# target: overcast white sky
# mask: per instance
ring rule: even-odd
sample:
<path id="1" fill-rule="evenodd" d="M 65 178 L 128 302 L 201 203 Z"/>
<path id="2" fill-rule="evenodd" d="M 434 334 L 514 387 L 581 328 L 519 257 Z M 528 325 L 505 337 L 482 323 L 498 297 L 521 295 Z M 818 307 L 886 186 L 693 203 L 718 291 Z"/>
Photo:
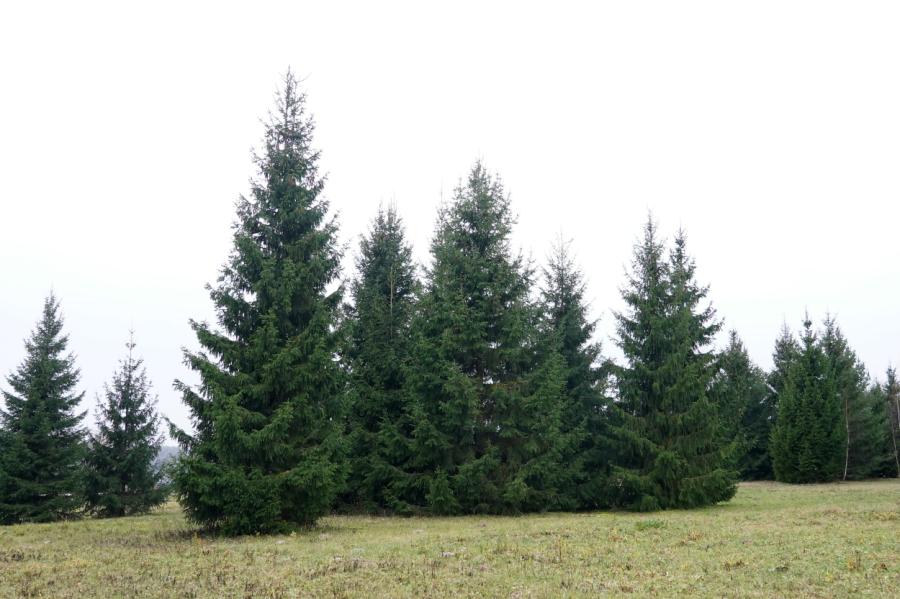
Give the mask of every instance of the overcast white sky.
<path id="1" fill-rule="evenodd" d="M 0 12 L 0 371 L 5 376 L 22 361 L 23 344 L 51 287 L 60 298 L 89 406 L 115 368 L 132 327 L 165 414 L 184 424 L 187 414 L 170 383 L 176 378 L 193 380 L 181 361 L 181 346 L 196 347 L 187 319 L 210 319 L 213 311 L 203 284 L 213 281 L 230 248 L 234 203 L 253 173 L 250 156 L 281 75 L 289 65 L 304 77 L 332 207 L 339 212 L 343 238 L 353 247 L 380 202 L 395 202 L 408 225 L 419 259 L 425 262 L 437 206 L 478 157 L 502 176 L 520 219 L 514 242 L 541 261 L 560 232 L 573 239 L 608 352 L 625 264 L 649 209 L 668 236 L 682 224 L 719 315 L 742 335 L 755 361 L 768 369 L 774 339 L 784 321 L 797 328 L 806 308 L 817 321 L 831 310 L 874 375 L 900 360 L 900 8 L 897 2 L 780 2 L 464 2 L 442 3 L 253 2 L 236 9 L 221 2 L 5 3 Z"/>

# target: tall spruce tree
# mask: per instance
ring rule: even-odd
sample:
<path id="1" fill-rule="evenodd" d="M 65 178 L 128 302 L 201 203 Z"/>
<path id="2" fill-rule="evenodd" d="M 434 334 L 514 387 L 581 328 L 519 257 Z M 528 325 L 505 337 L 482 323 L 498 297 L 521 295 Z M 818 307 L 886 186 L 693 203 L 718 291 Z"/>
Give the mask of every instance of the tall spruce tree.
<path id="1" fill-rule="evenodd" d="M 305 96 L 289 71 L 265 130 L 264 150 L 256 159 L 258 170 L 250 198 L 241 198 L 237 210 L 233 251 L 210 295 L 217 310 L 218 331 L 205 323 L 190 322 L 204 351 L 185 353 L 186 364 L 200 375 L 201 383 L 197 388 L 175 382 L 192 414 L 194 434 L 171 427 L 184 452 L 173 471 L 174 486 L 190 520 L 232 534 L 275 531 L 313 523 L 330 508 L 346 474 L 340 430 L 344 377 L 336 357 L 339 335 L 336 325 L 343 290 L 336 283 L 341 265 L 336 222 L 328 216 L 328 203 L 322 196 L 324 181 L 317 172 L 318 152 L 312 149 L 313 122 L 305 113 Z"/>
<path id="2" fill-rule="evenodd" d="M 728 461 L 731 445 L 724 441 L 720 416 L 708 396 L 715 372 L 713 353 L 706 349 L 720 326 L 710 305 L 702 306 L 709 288 L 696 284 L 694 262 L 686 252 L 686 237 L 679 231 L 667 262 L 654 220 L 649 217 L 642 239 L 635 247 L 631 273 L 623 295 L 628 311 L 616 314 L 619 345 L 625 357 L 626 365 L 617 368 L 618 400 L 613 406 L 614 423 L 610 435 L 615 451 L 609 485 L 611 503 L 638 510 L 703 506 L 730 499 L 735 494 L 737 473 Z"/>
<path id="3" fill-rule="evenodd" d="M 782 326 L 779 336 L 776 340 L 772 356 L 773 368 L 766 376 L 767 396 L 766 401 L 773 413 L 773 418 L 770 429 L 770 433 L 767 443 L 771 446 L 771 434 L 777 420 L 779 399 L 785 388 L 790 369 L 798 357 L 800 352 L 798 343 L 786 321 Z M 773 461 L 770 447 L 768 464 L 762 466 L 760 479 L 775 479 Z"/>
<path id="4" fill-rule="evenodd" d="M 728 345 L 719 357 L 719 372 L 714 385 L 712 395 L 720 411 L 725 438 L 730 442 L 734 440 L 736 452 L 735 458 L 741 477 L 750 480 L 766 478 L 771 471 L 768 443 L 774 418 L 774 407 L 769 401 L 769 396 L 764 372 L 751 361 L 748 353 L 736 331 L 731 330 Z"/>
<path id="5" fill-rule="evenodd" d="M 602 363 L 601 345 L 593 340 L 596 324 L 589 316 L 589 307 L 585 299 L 585 286 L 583 274 L 574 263 L 568 243 L 560 239 L 554 246 L 547 265 L 544 269 L 544 286 L 542 291 L 545 337 L 551 344 L 552 351 L 558 351 L 563 362 L 565 373 L 564 403 L 561 412 L 561 445 L 562 449 L 560 493 L 563 505 L 569 508 L 595 508 L 601 505 L 604 495 L 603 487 L 606 481 L 609 452 L 603 441 L 607 416 L 606 409 L 606 384 L 607 370 Z"/>
<path id="6" fill-rule="evenodd" d="M 11 391 L 2 391 L 6 409 L 0 412 L 2 432 L 0 451 L 0 523 L 45 522 L 75 518 L 83 506 L 82 460 L 84 453 L 84 432 L 80 425 L 85 413 L 77 410 L 84 394 L 76 391 L 80 374 L 73 354 L 67 352 L 68 336 L 63 333 L 63 319 L 60 313 L 58 300 L 52 294 L 45 300 L 42 315 L 29 339 L 25 341 L 26 357 L 18 369 L 6 378 Z"/>
<path id="7" fill-rule="evenodd" d="M 866 478 L 883 468 L 883 462 L 887 456 L 886 414 L 883 408 L 883 402 L 869 391 L 869 376 L 864 366 L 850 346 L 833 316 L 827 316 L 823 324 L 824 329 L 821 338 L 822 349 L 828 361 L 829 372 L 842 412 L 842 423 L 844 434 L 842 480 Z"/>
<path id="8" fill-rule="evenodd" d="M 798 354 L 789 366 L 784 386 L 779 395 L 778 413 L 770 444 L 775 478 L 781 482 L 800 483 L 824 482 L 837 480 L 841 475 L 845 445 L 841 407 L 828 360 L 807 316 L 804 322 L 802 341 Z"/>
<path id="9" fill-rule="evenodd" d="M 514 219 L 500 181 L 477 162 L 465 182 L 458 187 L 451 202 L 441 210 L 432 249 L 432 265 L 413 330 L 415 349 L 409 384 L 414 394 L 412 444 L 414 458 L 409 465 L 420 500 L 432 513 L 509 512 L 552 509 L 557 499 L 559 428 L 561 398 L 565 382 L 562 362 L 556 351 L 537 364 L 538 311 L 529 298 L 532 273 L 526 261 L 511 251 L 509 239 Z"/>
<path id="10" fill-rule="evenodd" d="M 145 513 L 164 502 L 168 493 L 162 482 L 162 475 L 155 463 L 162 445 L 155 399 L 151 394 L 151 389 L 142 360 L 134 355 L 135 343 L 132 336 L 126 345 L 128 352 L 113 377 L 111 385 L 105 385 L 103 402 L 99 402 L 97 417 L 97 432 L 91 435 L 86 463 L 85 491 L 88 508 L 100 517 L 118 517 Z"/>
<path id="11" fill-rule="evenodd" d="M 349 482 L 349 500 L 370 508 L 385 508 L 401 512 L 407 511 L 407 478 L 401 469 L 409 457 L 409 416 L 407 408 L 406 378 L 410 349 L 410 324 L 414 309 L 418 285 L 411 247 L 406 240 L 402 221 L 394 207 L 379 210 L 367 235 L 362 238 L 356 262 L 358 275 L 351 285 L 353 305 L 348 307 L 349 335 L 348 361 L 350 370 L 349 427 L 349 448 L 352 467 Z"/>

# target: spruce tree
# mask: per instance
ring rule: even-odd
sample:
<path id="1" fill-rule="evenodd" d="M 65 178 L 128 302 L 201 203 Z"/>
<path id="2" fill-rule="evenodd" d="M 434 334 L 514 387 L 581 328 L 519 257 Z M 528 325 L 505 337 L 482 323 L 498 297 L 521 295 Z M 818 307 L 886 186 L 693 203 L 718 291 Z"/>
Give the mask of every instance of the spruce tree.
<path id="1" fill-rule="evenodd" d="M 318 152 L 312 149 L 313 124 L 305 110 L 305 96 L 289 71 L 265 130 L 264 151 L 256 158 L 258 177 L 253 181 L 251 196 L 238 202 L 233 251 L 210 295 L 217 310 L 218 330 L 203 322 L 190 322 L 203 351 L 185 353 L 186 364 L 202 379 L 198 388 L 175 382 L 192 414 L 194 434 L 171 427 L 184 452 L 173 471 L 174 486 L 190 521 L 231 534 L 279 531 L 299 525 L 311 525 L 330 508 L 346 476 L 340 427 L 344 377 L 336 357 L 340 333 L 336 330 L 342 290 L 337 284 L 341 258 L 335 221 L 328 216 L 328 203 L 323 197 L 324 181 L 317 172 Z"/>
<path id="2" fill-rule="evenodd" d="M 601 345 L 593 341 L 596 324 L 589 316 L 589 307 L 585 299 L 585 286 L 583 274 L 574 263 L 568 243 L 559 240 L 554 246 L 547 266 L 544 270 L 544 285 L 542 292 L 545 338 L 561 356 L 565 373 L 565 390 L 561 418 L 561 499 L 566 508 L 596 508 L 602 503 L 609 456 L 604 441 L 606 418 L 606 370 L 602 364 Z"/>
<path id="3" fill-rule="evenodd" d="M 356 262 L 358 275 L 351 285 L 353 305 L 348 307 L 349 335 L 350 340 L 347 356 L 350 373 L 349 426 L 349 448 L 352 467 L 349 482 L 349 499 L 371 508 L 386 508 L 401 512 L 407 511 L 405 477 L 401 468 L 408 459 L 409 416 L 407 408 L 406 377 L 410 348 L 410 327 L 418 286 L 411 248 L 406 240 L 403 224 L 394 207 L 379 210 L 367 235 L 362 238 Z"/>
<path id="4" fill-rule="evenodd" d="M 432 513 L 529 511 L 554 508 L 557 497 L 560 410 L 564 378 L 562 362 L 554 351 L 537 363 L 538 311 L 529 298 L 532 273 L 528 264 L 510 249 L 509 238 L 514 221 L 507 197 L 499 180 L 478 163 L 440 212 L 426 287 L 413 328 L 415 358 L 410 373 L 413 458 L 409 465 L 419 499 Z"/>
<path id="5" fill-rule="evenodd" d="M 0 412 L 2 435 L 0 454 L 0 523 L 45 522 L 68 519 L 78 516 L 83 505 L 82 461 L 84 453 L 83 430 L 80 425 L 85 413 L 77 410 L 84 394 L 76 391 L 80 374 L 75 365 L 75 355 L 66 352 L 69 339 L 63 332 L 63 319 L 60 313 L 58 300 L 52 294 L 45 300 L 42 315 L 29 339 L 25 341 L 26 357 L 16 371 L 8 376 L 9 391 L 2 391 L 6 409 Z"/>
<path id="6" fill-rule="evenodd" d="M 135 343 L 132 336 L 126 345 L 128 352 L 113 377 L 111 385 L 104 385 L 104 401 L 99 403 L 97 418 L 97 432 L 91 435 L 86 463 L 85 493 L 88 508 L 97 515 L 103 517 L 118 517 L 145 513 L 164 502 L 168 493 L 162 483 L 162 475 L 155 462 L 162 445 L 155 399 L 151 394 L 151 388 L 141 359 L 134 356 Z"/>
<path id="7" fill-rule="evenodd" d="M 882 468 L 887 448 L 886 424 L 883 403 L 869 391 L 869 376 L 864 366 L 849 345 L 834 317 L 828 316 L 825 320 L 821 343 L 822 349 L 828 361 L 829 372 L 842 412 L 842 423 L 844 434 L 842 480 L 867 478 Z"/>
<path id="8" fill-rule="evenodd" d="M 799 356 L 800 348 L 790 328 L 784 322 L 779 336 L 776 340 L 772 357 L 773 361 L 773 369 L 767 376 L 767 384 L 770 394 L 770 403 L 777 406 L 777 400 L 786 385 L 789 371 Z"/>
<path id="9" fill-rule="evenodd" d="M 813 330 L 811 321 L 807 318 L 804 322 L 804 331 L 799 353 L 789 366 L 784 386 L 779 395 L 778 413 L 770 444 L 775 477 L 777 481 L 795 483 L 829 482 L 840 478 L 843 462 L 845 437 L 840 402 L 837 395 L 828 359 L 818 342 L 817 336 Z"/>
<path id="10" fill-rule="evenodd" d="M 774 408 L 770 402 L 764 372 L 752 362 L 736 331 L 731 330 L 728 345 L 719 357 L 719 372 L 714 385 L 713 396 L 721 415 L 725 440 L 735 442 L 736 453 L 735 458 L 742 478 L 750 480 L 766 478 L 771 471 L 768 443 L 774 418 Z"/>
<path id="11" fill-rule="evenodd" d="M 894 471 L 896 476 L 900 477 L 900 433 L 900 380 L 898 380 L 895 367 L 888 367 L 882 393 L 888 415 L 887 424 L 889 433 L 888 438 L 888 447 L 892 455 L 894 463 Z"/>
<path id="12" fill-rule="evenodd" d="M 900 470 L 895 452 L 890 410 L 887 399 L 886 387 L 874 381 L 865 392 L 865 406 L 870 414 L 872 425 L 873 451 L 865 475 L 872 478 L 897 477 Z"/>
<path id="13" fill-rule="evenodd" d="M 799 346 L 790 328 L 787 323 L 783 323 L 779 336 L 776 340 L 772 356 L 773 368 L 766 376 L 767 397 L 766 402 L 772 414 L 772 419 L 769 436 L 766 443 L 771 446 L 771 433 L 774 429 L 778 416 L 778 410 L 779 399 L 785 388 L 789 371 L 799 355 Z M 773 456 L 770 448 L 768 464 L 760 464 L 760 479 L 774 479 Z"/>
<path id="14" fill-rule="evenodd" d="M 615 451 L 609 485 L 611 503 L 633 509 L 642 510 L 695 507 L 727 500 L 734 496 L 737 472 L 729 464 L 730 444 L 725 442 L 719 413 L 708 397 L 715 372 L 713 352 L 706 349 L 720 326 L 710 305 L 702 306 L 709 289 L 696 283 L 694 262 L 686 252 L 686 238 L 681 231 L 677 236 L 667 262 L 654 221 L 650 218 L 644 228 L 643 238 L 635 247 L 631 273 L 623 295 L 628 311 L 616 314 L 619 345 L 625 357 L 625 365 L 616 369 L 618 384 L 618 401 L 613 404 L 614 421 L 610 435 Z"/>

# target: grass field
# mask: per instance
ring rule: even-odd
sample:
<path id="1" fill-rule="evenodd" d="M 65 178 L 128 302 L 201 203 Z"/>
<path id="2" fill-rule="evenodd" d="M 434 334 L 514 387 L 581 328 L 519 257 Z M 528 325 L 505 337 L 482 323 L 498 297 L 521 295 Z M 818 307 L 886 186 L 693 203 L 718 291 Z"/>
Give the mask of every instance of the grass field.
<path id="1" fill-rule="evenodd" d="M 728 504 L 691 512 L 552 514 L 513 517 L 409 518 L 329 517 L 314 530 L 281 537 L 205 538 L 191 531 L 174 504 L 146 517 L 0 527 L 0 597 L 387 597 L 402 596 L 465 597 L 555 597 L 596 595 L 750 597 L 900 597 L 900 481 L 881 481 L 799 487 L 767 483 L 743 483 L 735 499 Z"/>

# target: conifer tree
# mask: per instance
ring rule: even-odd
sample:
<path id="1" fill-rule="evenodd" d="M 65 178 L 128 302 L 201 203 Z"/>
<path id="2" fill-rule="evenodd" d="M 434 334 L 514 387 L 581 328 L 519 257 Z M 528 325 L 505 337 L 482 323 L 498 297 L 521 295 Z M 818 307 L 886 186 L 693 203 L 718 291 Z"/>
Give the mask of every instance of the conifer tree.
<path id="1" fill-rule="evenodd" d="M 742 478 L 751 480 L 765 478 L 771 471 L 768 443 L 774 418 L 774 407 L 770 402 L 764 372 L 752 362 L 736 331 L 732 330 L 729 335 L 729 344 L 719 357 L 720 370 L 714 385 L 713 396 L 721 414 L 725 439 L 736 443 L 736 461 Z"/>
<path id="2" fill-rule="evenodd" d="M 883 395 L 888 415 L 889 443 L 889 449 L 892 453 L 895 468 L 894 472 L 897 477 L 900 477 L 900 444 L 900 381 L 897 377 L 895 368 L 889 367 L 886 374 L 886 379 L 883 388 Z"/>
<path id="3" fill-rule="evenodd" d="M 348 354 L 350 377 L 349 449 L 352 466 L 349 483 L 351 499 L 372 508 L 379 507 L 402 512 L 408 510 L 404 499 L 407 495 L 402 467 L 408 459 L 409 418 L 405 385 L 410 351 L 410 326 L 418 286 L 411 248 L 406 240 L 402 221 L 394 207 L 379 210 L 368 233 L 361 241 L 356 263 L 358 275 L 351 285 L 353 305 L 348 308 L 350 339 Z"/>
<path id="4" fill-rule="evenodd" d="M 120 362 L 119 370 L 113 375 L 112 384 L 104 387 L 104 400 L 99 404 L 97 416 L 97 432 L 91 435 L 86 463 L 85 492 L 88 509 L 102 517 L 128 516 L 145 513 L 164 502 L 168 492 L 162 484 L 162 476 L 155 462 L 162 446 L 155 398 L 151 396 L 151 388 L 141 359 L 134 356 L 135 343 L 132 336 L 126 345 L 128 352 L 127 357 Z"/>
<path id="5" fill-rule="evenodd" d="M 536 365 L 538 310 L 530 302 L 531 268 L 510 249 L 509 238 L 514 220 L 500 181 L 477 162 L 465 182 L 456 189 L 452 202 L 441 210 L 432 249 L 432 265 L 413 330 L 415 359 L 410 374 L 411 389 L 414 394 L 411 468 L 420 500 L 433 513 L 484 512 L 511 512 L 553 508 L 557 497 L 559 412 L 564 381 L 563 365 L 555 352 Z"/>
<path id="6" fill-rule="evenodd" d="M 784 322 L 779 336 L 776 340 L 774 351 L 772 356 L 773 362 L 773 370 L 767 375 L 767 383 L 771 396 L 770 403 L 777 405 L 777 398 L 785 387 L 790 369 L 799 356 L 800 348 L 790 328 Z"/>
<path id="7" fill-rule="evenodd" d="M 313 124 L 305 110 L 305 96 L 289 71 L 265 130 L 264 151 L 256 158 L 258 177 L 253 181 L 251 196 L 239 201 L 232 253 L 210 295 L 216 308 L 219 328 L 191 321 L 202 351 L 185 353 L 186 364 L 200 375 L 201 383 L 197 388 L 175 382 L 192 414 L 194 434 L 171 427 L 184 452 L 173 471 L 174 486 L 190 520 L 232 534 L 278 531 L 298 525 L 310 525 L 329 509 L 346 475 L 340 426 L 344 377 L 336 357 L 340 333 L 335 328 L 343 290 L 336 283 L 341 265 L 336 222 L 328 216 L 328 203 L 322 196 L 324 181 L 317 172 L 318 152 L 312 149 Z"/>
<path id="8" fill-rule="evenodd" d="M 787 323 L 783 323 L 779 336 L 776 340 L 772 356 L 773 368 L 766 376 L 767 397 L 766 402 L 772 414 L 772 420 L 767 444 L 771 446 L 771 435 L 778 417 L 778 409 L 779 399 L 785 388 L 789 371 L 799 355 L 799 346 L 790 328 Z M 773 459 L 770 448 L 768 464 L 760 464 L 760 479 L 774 479 Z"/>
<path id="9" fill-rule="evenodd" d="M 614 423 L 610 437 L 616 451 L 609 483 L 611 503 L 639 510 L 693 507 L 729 500 L 734 494 L 737 474 L 728 462 L 730 445 L 724 442 L 719 413 L 707 396 L 715 373 L 713 353 L 706 349 L 720 325 L 711 306 L 701 306 L 709 289 L 695 283 L 695 262 L 686 254 L 686 237 L 679 231 L 667 262 L 651 217 L 644 228 L 643 239 L 635 246 L 632 270 L 622 296 L 628 308 L 626 312 L 616 314 L 619 345 L 625 355 L 626 365 L 617 368 L 618 400 L 613 406 Z"/>
<path id="10" fill-rule="evenodd" d="M 565 371 L 565 386 L 564 401 L 561 413 L 561 489 L 562 503 L 569 508 L 597 508 L 605 495 L 602 488 L 606 480 L 609 453 L 603 442 L 606 422 L 606 371 L 601 362 L 601 345 L 592 340 L 597 323 L 588 316 L 589 307 L 585 299 L 585 285 L 583 275 L 574 263 L 568 243 L 559 240 L 554 246 L 549 262 L 543 273 L 545 282 L 542 290 L 545 336 L 560 354 Z"/>
<path id="11" fill-rule="evenodd" d="M 778 413 L 770 444 L 775 478 L 781 482 L 804 483 L 833 481 L 840 477 L 844 451 L 843 423 L 840 404 L 834 385 L 827 358 L 821 347 L 813 330 L 811 321 L 807 318 L 804 322 L 804 331 L 799 353 L 789 366 L 784 386 L 779 395 Z"/>
<path id="12" fill-rule="evenodd" d="M 883 402 L 869 391 L 869 377 L 864 365 L 850 347 L 834 317 L 828 316 L 825 320 L 821 343 L 822 349 L 828 361 L 829 375 L 832 380 L 842 412 L 842 423 L 844 434 L 842 480 L 868 478 L 876 471 L 881 469 L 887 452 L 885 431 L 887 427 L 885 421 L 887 415 L 883 408 Z"/>
<path id="13" fill-rule="evenodd" d="M 864 407 L 869 413 L 872 425 L 872 453 L 864 476 L 873 478 L 896 477 L 898 473 L 897 457 L 894 451 L 894 443 L 890 411 L 886 394 L 886 387 L 876 381 L 866 389 Z"/>
<path id="14" fill-rule="evenodd" d="M 77 410 L 84 394 L 76 391 L 80 374 L 75 365 L 75 355 L 66 352 L 69 339 L 63 332 L 63 319 L 60 313 L 58 300 L 52 294 L 45 300 L 42 316 L 25 345 L 26 357 L 16 371 L 8 376 L 9 391 L 2 391 L 6 409 L 0 412 L 2 435 L 0 451 L 0 523 L 45 522 L 75 518 L 83 506 L 82 460 L 84 453 L 83 430 L 80 425 L 85 413 Z"/>

